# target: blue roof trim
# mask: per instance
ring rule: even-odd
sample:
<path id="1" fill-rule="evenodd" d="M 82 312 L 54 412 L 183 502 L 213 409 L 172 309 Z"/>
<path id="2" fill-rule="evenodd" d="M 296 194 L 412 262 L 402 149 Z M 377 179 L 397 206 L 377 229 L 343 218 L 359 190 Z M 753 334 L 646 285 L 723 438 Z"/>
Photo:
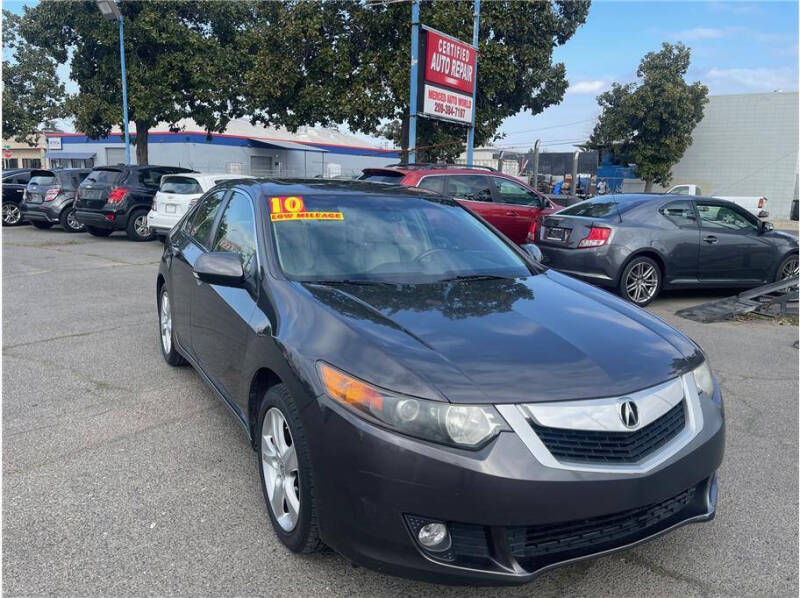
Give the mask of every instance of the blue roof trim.
<path id="1" fill-rule="evenodd" d="M 148 143 L 190 143 L 212 145 L 243 147 L 258 147 L 250 138 L 213 135 L 210 141 L 205 134 L 195 133 L 151 133 L 148 138 Z M 333 154 L 355 155 L 391 158 L 399 158 L 399 152 L 376 149 L 323 144 L 319 143 L 299 142 L 291 142 L 309 146 L 307 151 L 323 150 Z M 106 138 L 91 139 L 83 135 L 69 135 L 61 137 L 63 144 L 123 144 L 123 137 L 119 134 L 113 134 Z M 269 144 L 269 140 L 255 142 Z"/>

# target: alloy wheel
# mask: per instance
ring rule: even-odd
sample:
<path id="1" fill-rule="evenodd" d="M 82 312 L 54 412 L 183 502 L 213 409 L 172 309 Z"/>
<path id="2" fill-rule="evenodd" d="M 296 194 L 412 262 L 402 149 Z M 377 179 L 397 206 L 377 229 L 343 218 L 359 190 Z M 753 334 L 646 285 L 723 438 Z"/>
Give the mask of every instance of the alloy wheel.
<path id="1" fill-rule="evenodd" d="M 160 328 L 162 345 L 164 352 L 168 355 L 171 350 L 171 342 L 172 324 L 169 298 L 166 290 L 162 295 L 161 301 L 160 318 Z"/>
<path id="2" fill-rule="evenodd" d="M 261 433 L 261 457 L 264 481 L 267 492 L 269 505 L 275 519 L 284 531 L 290 532 L 296 527 L 300 510 L 299 470 L 296 448 L 286 419 L 278 408 L 273 407 L 268 410 L 263 419 Z"/>
<path id="3" fill-rule="evenodd" d="M 73 230 L 79 231 L 84 229 L 84 224 L 79 221 L 76 216 L 75 209 L 68 211 L 66 218 L 67 225 Z"/>
<path id="4" fill-rule="evenodd" d="M 658 285 L 658 274 L 654 266 L 646 262 L 641 262 L 634 265 L 630 270 L 626 278 L 625 285 L 627 293 L 633 302 L 638 303 L 642 303 L 651 299 L 657 291 Z"/>
<path id="5" fill-rule="evenodd" d="M 147 217 L 145 213 L 136 217 L 134 221 L 134 229 L 137 235 L 144 238 L 149 236 L 150 232 L 149 228 L 147 224 Z"/>
<path id="6" fill-rule="evenodd" d="M 797 255 L 787 259 L 782 268 L 779 277 L 780 281 L 788 278 L 797 277 L 799 270 L 798 266 L 799 264 Z"/>
<path id="7" fill-rule="evenodd" d="M 2 220 L 4 224 L 9 225 L 14 225 L 19 223 L 21 219 L 21 211 L 17 205 L 12 203 L 6 203 L 2 205 Z"/>

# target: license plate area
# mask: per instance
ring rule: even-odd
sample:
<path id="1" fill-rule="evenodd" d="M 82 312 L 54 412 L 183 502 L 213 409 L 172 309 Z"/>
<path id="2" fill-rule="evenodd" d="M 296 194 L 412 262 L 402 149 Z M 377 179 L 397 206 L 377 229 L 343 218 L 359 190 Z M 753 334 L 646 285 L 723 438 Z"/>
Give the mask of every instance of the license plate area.
<path id="1" fill-rule="evenodd" d="M 545 239 L 549 240 L 560 241 L 562 242 L 565 241 L 568 235 L 568 230 L 564 228 L 560 227 L 553 227 L 545 229 Z"/>
<path id="2" fill-rule="evenodd" d="M 78 195 L 83 199 L 99 199 L 102 197 L 103 191 L 98 189 L 99 190 L 81 190 Z"/>
<path id="3" fill-rule="evenodd" d="M 165 203 L 164 206 L 164 212 L 167 214 L 175 214 L 177 211 L 177 205 L 175 204 Z"/>

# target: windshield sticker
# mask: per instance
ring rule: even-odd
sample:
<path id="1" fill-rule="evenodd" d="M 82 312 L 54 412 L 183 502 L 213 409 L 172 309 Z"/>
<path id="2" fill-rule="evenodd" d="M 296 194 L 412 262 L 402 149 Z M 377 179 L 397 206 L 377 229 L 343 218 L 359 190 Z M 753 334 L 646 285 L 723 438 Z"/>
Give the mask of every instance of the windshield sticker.
<path id="1" fill-rule="evenodd" d="M 302 196 L 275 196 L 270 198 L 270 220 L 273 222 L 291 220 L 344 220 L 343 212 L 317 211 L 306 211 Z"/>

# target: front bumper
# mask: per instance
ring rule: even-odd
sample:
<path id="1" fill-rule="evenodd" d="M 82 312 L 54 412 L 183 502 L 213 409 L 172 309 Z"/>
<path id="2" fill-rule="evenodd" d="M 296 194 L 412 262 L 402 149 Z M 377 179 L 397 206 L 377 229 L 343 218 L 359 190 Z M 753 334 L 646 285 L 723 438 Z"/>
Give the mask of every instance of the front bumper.
<path id="1" fill-rule="evenodd" d="M 552 567 L 623 549 L 660 535 L 684 524 L 713 519 L 715 514 L 716 476 L 724 451 L 724 424 L 722 409 L 706 398 L 702 403 L 704 425 L 695 437 L 667 460 L 646 473 L 591 472 L 549 468 L 538 461 L 515 433 L 505 432 L 481 450 L 473 452 L 445 447 L 401 436 L 367 423 L 324 396 L 304 411 L 314 464 L 322 537 L 327 544 L 356 563 L 387 573 L 439 583 L 519 584 Z M 595 521 L 649 517 L 655 512 L 668 514 L 649 525 L 615 535 L 589 528 L 586 542 L 557 547 L 572 535 L 558 532 Z M 437 555 L 424 552 L 414 539 L 414 518 L 448 523 L 453 541 L 452 552 Z M 552 536 L 537 544 L 534 539 L 548 533 Z M 554 541 L 556 547 L 548 551 L 547 542 Z"/>
<path id="2" fill-rule="evenodd" d="M 147 216 L 148 227 L 160 234 L 168 234 L 174 226 L 175 226 L 182 216 L 182 214 L 178 215 L 167 215 L 151 210 Z"/>

